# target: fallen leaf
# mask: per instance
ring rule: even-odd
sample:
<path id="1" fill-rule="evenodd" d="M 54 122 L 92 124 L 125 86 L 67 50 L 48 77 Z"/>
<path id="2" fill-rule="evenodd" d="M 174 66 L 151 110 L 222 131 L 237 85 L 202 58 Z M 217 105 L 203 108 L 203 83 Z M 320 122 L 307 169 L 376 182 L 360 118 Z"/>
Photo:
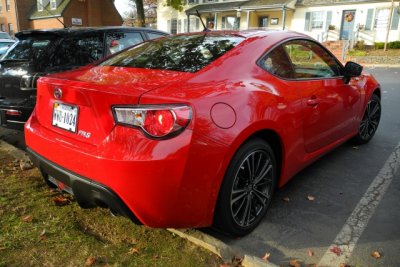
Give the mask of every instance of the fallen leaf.
<path id="1" fill-rule="evenodd" d="M 340 256 L 342 252 L 340 248 L 335 246 L 336 247 L 333 247 L 329 250 L 338 256 Z"/>
<path id="2" fill-rule="evenodd" d="M 30 163 L 32 162 L 26 161 L 21 160 L 19 164 L 21 170 L 23 171 L 28 170 L 33 168 L 33 165 Z"/>
<path id="3" fill-rule="evenodd" d="M 231 265 L 227 262 L 222 262 L 224 263 L 220 264 L 220 267 L 230 267 Z"/>
<path id="4" fill-rule="evenodd" d="M 40 235 L 40 236 L 44 236 L 46 234 L 46 230 L 44 228 L 43 230 Z"/>
<path id="5" fill-rule="evenodd" d="M 315 254 L 314 253 L 310 248 L 308 251 L 308 256 L 311 257 Z"/>
<path id="6" fill-rule="evenodd" d="M 264 256 L 264 257 L 261 258 L 265 261 L 269 261 L 270 253 L 267 252 Z"/>
<path id="7" fill-rule="evenodd" d="M 46 231 L 44 228 L 43 230 L 40 234 L 38 238 L 40 240 L 38 241 L 42 241 L 46 239 L 47 239 L 46 232 Z"/>
<path id="8" fill-rule="evenodd" d="M 381 258 L 381 254 L 377 251 L 373 251 L 371 254 L 371 256 L 375 258 L 376 259 L 377 259 Z"/>
<path id="9" fill-rule="evenodd" d="M 290 201 L 289 197 L 286 197 L 282 198 L 283 201 L 288 202 Z"/>
<path id="10" fill-rule="evenodd" d="M 315 197 L 311 195 L 308 195 L 307 198 L 309 201 L 314 201 L 315 199 Z"/>
<path id="11" fill-rule="evenodd" d="M 313 263 L 309 264 L 304 265 L 307 267 L 317 267 L 317 264 Z"/>
<path id="12" fill-rule="evenodd" d="M 139 250 L 136 248 L 131 248 L 128 253 L 131 254 L 139 254 Z"/>
<path id="13" fill-rule="evenodd" d="M 238 256 L 234 256 L 232 259 L 232 265 L 235 266 L 242 266 L 241 264 L 243 260 L 243 258 Z"/>
<path id="14" fill-rule="evenodd" d="M 342 263 L 338 266 L 341 267 L 350 267 L 352 266 L 345 263 Z"/>
<path id="15" fill-rule="evenodd" d="M 90 256 L 91 257 L 88 257 L 85 263 L 85 266 L 91 266 L 95 264 L 96 263 L 96 259 L 94 257 Z"/>
<path id="16" fill-rule="evenodd" d="M 22 218 L 23 223 L 24 222 L 32 222 L 33 218 L 33 216 L 32 215 L 28 215 Z"/>
<path id="17" fill-rule="evenodd" d="M 301 264 L 299 260 L 297 259 L 292 259 L 294 260 L 290 260 L 289 265 L 291 267 L 301 267 Z"/>
<path id="18" fill-rule="evenodd" d="M 358 150 L 360 148 L 357 146 L 353 146 L 353 149 Z"/>
<path id="19" fill-rule="evenodd" d="M 67 199 L 69 198 L 64 198 L 66 197 L 59 195 L 61 196 L 57 196 L 53 198 L 53 202 L 54 202 L 56 206 L 63 206 L 67 205 L 71 203 L 71 200 Z"/>

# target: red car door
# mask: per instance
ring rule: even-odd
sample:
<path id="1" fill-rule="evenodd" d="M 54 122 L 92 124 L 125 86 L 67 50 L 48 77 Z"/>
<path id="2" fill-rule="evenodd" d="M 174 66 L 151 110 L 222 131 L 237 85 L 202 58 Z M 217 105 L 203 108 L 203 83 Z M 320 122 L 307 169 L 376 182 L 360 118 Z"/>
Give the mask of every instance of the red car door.
<path id="1" fill-rule="evenodd" d="M 331 55 L 322 47 L 318 44 L 308 40 L 296 40 L 285 43 L 283 46 L 289 57 L 292 63 L 294 75 L 293 80 L 293 86 L 301 91 L 303 100 L 303 132 L 304 144 L 306 152 L 310 153 L 322 148 L 342 138 L 350 133 L 354 130 L 356 117 L 359 110 L 360 100 L 360 91 L 357 86 L 344 83 L 342 78 L 341 67 Z"/>

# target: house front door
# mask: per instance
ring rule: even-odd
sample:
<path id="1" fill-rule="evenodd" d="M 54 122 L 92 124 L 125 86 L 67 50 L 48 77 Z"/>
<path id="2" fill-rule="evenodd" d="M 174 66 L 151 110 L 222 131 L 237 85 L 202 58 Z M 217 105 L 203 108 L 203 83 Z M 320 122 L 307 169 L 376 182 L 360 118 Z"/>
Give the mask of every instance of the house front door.
<path id="1" fill-rule="evenodd" d="M 344 10 L 343 13 L 342 19 L 342 23 L 340 35 L 340 39 L 343 40 L 348 40 L 353 39 L 354 26 L 356 10 Z"/>

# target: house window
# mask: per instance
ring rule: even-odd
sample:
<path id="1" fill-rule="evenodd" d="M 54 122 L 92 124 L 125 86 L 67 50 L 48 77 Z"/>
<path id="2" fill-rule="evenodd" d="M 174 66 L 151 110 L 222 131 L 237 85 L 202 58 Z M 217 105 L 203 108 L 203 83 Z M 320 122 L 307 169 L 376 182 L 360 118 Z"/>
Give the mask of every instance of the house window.
<path id="1" fill-rule="evenodd" d="M 1 24 L 1 31 L 4 32 L 5 32 L 5 25 L 3 24 Z"/>
<path id="2" fill-rule="evenodd" d="M 376 16 L 374 22 L 374 29 L 378 30 L 382 30 L 386 31 L 387 29 L 388 24 L 389 20 L 390 9 L 386 8 L 384 9 L 377 9 L 376 14 Z"/>
<path id="3" fill-rule="evenodd" d="M 311 12 L 311 29 L 321 29 L 323 28 L 324 16 L 324 11 L 314 11 L 316 12 Z"/>
<path id="4" fill-rule="evenodd" d="M 12 35 L 14 34 L 13 26 L 10 22 L 8 25 L 9 34 Z"/>
<path id="5" fill-rule="evenodd" d="M 53 9 L 53 10 L 57 8 L 57 1 L 55 0 L 51 0 L 50 3 L 51 9 Z"/>
<path id="6" fill-rule="evenodd" d="M 177 32 L 177 19 L 172 19 L 171 21 L 171 25 L 170 30 L 171 34 L 176 34 Z"/>
<path id="7" fill-rule="evenodd" d="M 325 12 L 323 11 L 315 11 L 313 12 L 306 12 L 305 17 L 305 24 L 304 31 L 311 31 L 315 29 L 323 29 L 325 16 Z M 332 13 L 329 14 L 329 11 L 328 14 L 326 16 L 326 24 L 329 25 L 328 23 L 331 23 L 331 19 Z"/>
<path id="8" fill-rule="evenodd" d="M 10 5 L 11 7 L 10 3 L 10 0 L 6 0 L 6 10 L 9 11 L 10 11 Z"/>
<path id="9" fill-rule="evenodd" d="M 239 29 L 240 23 L 240 18 L 239 18 L 232 16 L 225 16 L 227 17 L 222 17 L 222 29 L 226 29 L 230 30 Z"/>
<path id="10" fill-rule="evenodd" d="M 188 4 L 198 4 L 199 1 L 197 0 L 188 0 Z"/>
<path id="11" fill-rule="evenodd" d="M 44 10 L 43 1 L 41 0 L 37 0 L 37 10 L 39 11 L 43 11 Z"/>

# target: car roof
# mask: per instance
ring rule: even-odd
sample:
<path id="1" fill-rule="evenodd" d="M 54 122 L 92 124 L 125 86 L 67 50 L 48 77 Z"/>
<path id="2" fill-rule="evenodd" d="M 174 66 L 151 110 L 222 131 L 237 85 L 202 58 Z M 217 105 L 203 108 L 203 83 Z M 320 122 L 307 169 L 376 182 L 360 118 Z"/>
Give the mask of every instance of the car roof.
<path id="1" fill-rule="evenodd" d="M 15 40 L 11 39 L 0 39 L 0 43 L 12 43 L 17 42 Z"/>
<path id="2" fill-rule="evenodd" d="M 230 35 L 242 37 L 246 39 L 254 37 L 259 37 L 274 36 L 283 39 L 294 37 L 311 39 L 308 35 L 307 35 L 293 31 L 285 30 L 260 30 L 257 29 L 253 30 L 240 30 L 242 31 L 234 30 L 219 30 L 213 31 L 215 30 L 204 32 L 197 32 L 189 33 L 177 34 L 180 35 L 195 35 L 207 33 L 207 35 L 212 35 L 216 36 L 221 35 Z"/>
<path id="3" fill-rule="evenodd" d="M 169 33 L 150 28 L 137 27 L 117 26 L 104 26 L 102 27 L 80 27 L 57 29 L 48 29 L 28 30 L 24 30 L 15 34 L 15 35 L 18 39 L 19 36 L 25 35 L 29 35 L 49 33 L 53 34 L 62 35 L 78 34 L 85 33 L 95 32 L 116 31 L 123 30 L 132 31 L 136 31 L 155 32 L 162 33 L 166 35 L 169 35 Z"/>

